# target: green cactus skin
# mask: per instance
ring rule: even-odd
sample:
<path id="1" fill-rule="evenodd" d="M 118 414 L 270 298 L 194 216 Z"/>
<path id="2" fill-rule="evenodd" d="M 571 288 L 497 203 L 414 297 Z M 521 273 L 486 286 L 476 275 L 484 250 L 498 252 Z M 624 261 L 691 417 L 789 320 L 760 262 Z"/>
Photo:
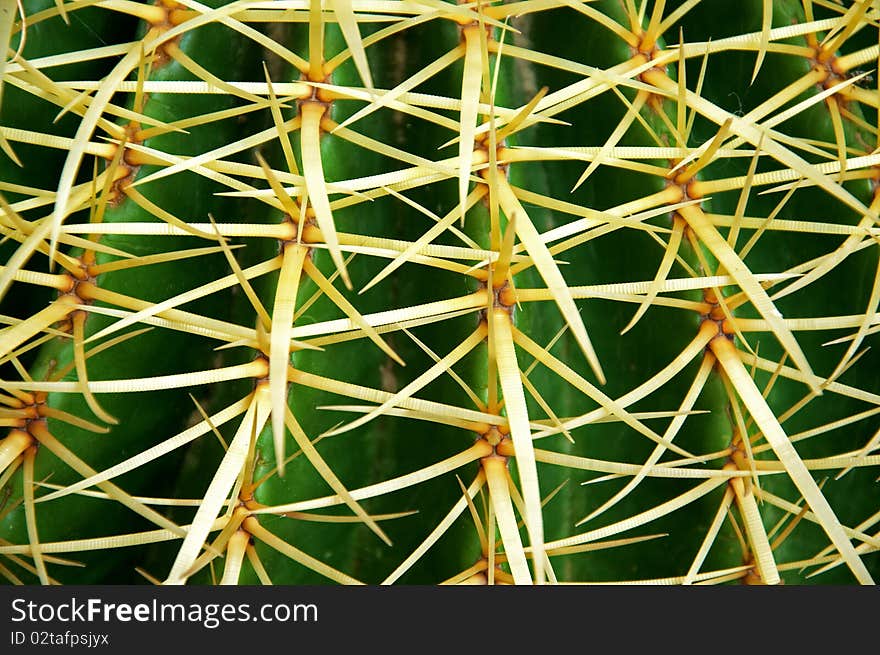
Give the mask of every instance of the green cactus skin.
<path id="1" fill-rule="evenodd" d="M 389 574 L 404 555 L 419 544 L 422 523 L 441 520 L 445 506 L 453 504 L 460 493 L 456 486 L 434 482 L 404 494 L 391 495 L 365 503 L 365 510 L 378 514 L 401 511 L 401 505 L 424 507 L 430 516 L 399 518 L 383 526 L 394 546 L 390 549 L 372 532 L 266 516 L 265 526 L 288 542 L 356 578 L 366 580 Z M 438 458 L 455 454 L 464 444 L 459 430 L 434 425 L 425 437 L 425 447 L 413 448 L 413 441 L 398 437 L 409 421 L 384 416 L 354 432 L 331 438 L 318 451 L 348 489 L 363 487 L 430 464 Z M 403 333 L 388 335 L 387 343 L 407 364 L 402 368 L 375 345 L 361 340 L 329 346 L 325 352 L 299 351 L 292 357 L 296 369 L 373 388 L 397 390 L 430 365 L 428 357 Z M 421 278 L 391 277 L 361 295 L 345 293 L 346 298 L 363 314 L 456 295 L 461 283 L 451 275 L 439 275 L 427 291 Z M 334 212 L 338 231 L 414 240 L 420 236 L 420 221 L 389 198 Z M 305 456 L 294 460 L 283 478 L 274 475 L 256 490 L 255 500 L 269 506 L 333 493 Z M 328 180 L 346 179 L 386 171 L 392 162 L 329 133 L 321 136 L 323 167 Z M 332 412 L 316 412 L 312 408 L 338 402 L 339 397 L 304 385 L 290 384 L 288 403 L 306 435 L 315 436 L 333 427 L 340 419 Z M 431 142 L 413 143 L 402 125 L 387 120 L 373 121 L 369 118 L 357 127 L 370 137 L 430 158 Z M 324 578 L 266 548 L 259 549 L 267 569 L 280 571 L 272 579 L 277 584 L 318 583 Z M 386 264 L 382 259 L 356 256 L 348 267 L 356 290 L 364 286 Z M 270 474 L 276 465 L 270 429 L 266 428 L 256 446 L 262 463 L 256 470 L 256 478 Z M 306 323 L 339 317 L 339 309 L 325 296 L 310 306 L 302 321 Z M 331 75 L 333 84 L 358 86 L 360 80 L 351 61 Z M 377 70 L 376 84 L 388 89 L 402 82 L 418 68 L 410 65 L 393 77 Z M 308 258 L 329 278 L 335 269 L 327 251 L 313 249 Z M 344 49 L 345 41 L 334 27 L 328 27 L 324 49 L 329 55 Z M 303 274 L 297 305 L 307 302 L 318 290 L 316 284 Z M 354 112 L 352 107 L 336 102 L 329 113 L 338 124 Z M 428 397 L 449 395 L 452 385 L 441 380 L 425 391 Z M 398 42 L 386 44 L 392 48 L 410 48 L 416 37 L 404 34 Z M 262 296 L 268 307 L 274 300 L 274 283 Z M 342 552 L 336 549 L 341 538 L 348 541 L 350 546 Z M 298 132 L 292 139 L 297 153 L 300 149 L 301 138 Z M 415 332 L 426 340 L 437 329 Z M 421 574 L 436 577 L 443 569 L 438 568 Z M 296 443 L 288 439 L 288 453 L 297 451 Z M 341 375 L 338 364 L 341 360 L 348 363 Z M 433 47 L 440 47 L 440 39 L 433 35 Z"/>
<path id="2" fill-rule="evenodd" d="M 59 15 L 36 23 L 29 29 L 21 55 L 31 60 L 130 39 L 134 33 L 134 21 L 121 17 L 111 21 L 111 13 L 94 8 L 87 8 L 77 14 L 72 25 L 68 26 Z M 10 82 L 4 85 L 0 122 L 4 127 L 28 130 L 39 125 L 40 130 L 72 138 L 77 126 L 76 118 L 69 114 L 54 120 L 61 108 L 45 99 L 24 91 Z M 0 180 L 11 185 L 34 186 L 38 180 L 49 180 L 59 175 L 64 159 L 64 152 L 25 143 L 16 143 L 12 147 L 21 167 L 5 153 L 0 154 Z M 42 308 L 50 299 L 49 294 L 32 287 L 12 286 L 0 305 L 0 313 L 14 315 L 22 318 Z M 52 79 L 63 80 L 99 78 L 109 70 L 106 61 L 99 60 L 51 68 Z M 52 1 L 27 3 L 27 13 L 34 16 L 55 5 Z M 0 248 L 0 256 L 5 263 L 14 253 L 17 244 L 13 241 L 5 241 Z M 3 194 L 7 202 L 12 203 L 27 199 L 25 195 L 4 189 Z M 13 37 L 10 47 L 17 51 L 22 41 L 19 30 Z"/>
<path id="3" fill-rule="evenodd" d="M 102 435 L 51 418 L 46 421 L 48 431 L 65 447 L 78 455 L 97 471 L 127 459 L 152 443 L 144 435 L 154 434 L 153 440 L 180 425 L 180 418 L 193 410 L 187 395 L 161 390 L 148 395 L 118 394 L 99 397 L 102 406 L 119 424 Z M 212 356 L 208 344 L 190 334 L 158 329 L 138 336 L 86 361 L 89 373 L 99 379 L 168 375 L 185 371 Z M 71 496 L 62 502 L 48 504 L 40 511 L 39 529 L 43 539 L 50 541 L 98 536 L 174 524 L 142 505 L 146 520 L 136 516 L 128 508 L 85 497 Z M 139 268 L 99 274 L 92 282 L 102 290 L 154 303 L 222 275 L 226 265 L 221 255 L 148 266 L 151 283 L 145 284 Z M 154 185 L 141 193 L 151 202 L 176 215 L 205 217 L 217 208 L 211 194 L 220 189 L 191 174 L 182 176 L 180 184 L 194 191 L 183 195 L 177 185 Z M 232 120 L 192 129 L 186 134 L 171 132 L 145 140 L 143 145 L 176 154 L 198 153 L 223 144 L 238 131 L 237 121 Z M 152 94 L 143 104 L 144 115 L 161 122 L 234 107 L 235 99 L 204 95 L 194 100 L 171 94 Z M 87 584 L 132 571 L 132 552 L 118 551 L 113 558 L 98 552 L 83 570 L 71 569 L 71 581 Z M 133 239 L 109 233 L 100 243 L 138 257 L 192 247 L 191 239 Z M 35 380 L 48 379 L 74 360 L 71 338 L 59 337 L 43 346 L 30 372 Z M 167 480 L 161 487 L 169 491 L 180 462 L 169 460 L 138 470 L 121 482 L 130 490 L 157 491 L 150 481 Z M 185 36 L 178 44 L 182 52 L 230 52 L 222 26 L 208 26 Z M 34 477 L 69 485 L 80 477 L 59 460 L 48 447 L 40 447 L 35 458 Z M 156 220 L 154 216 L 127 197 L 109 202 L 103 217 L 106 223 Z M 49 394 L 42 402 L 48 407 L 96 422 L 96 418 L 80 394 Z M 6 515 L 4 533 L 13 544 L 28 539 L 22 506 Z M 190 75 L 177 62 L 167 61 L 153 65 L 149 80 L 184 80 Z M 254 64 L 255 49 L 240 41 L 233 57 L 241 71 Z M 111 324 L 112 318 L 91 314 L 84 323 L 86 338 Z M 151 166 L 136 166 L 129 173 L 136 179 L 151 172 Z M 98 266 L 119 257 L 89 253 Z M 15 488 L 5 502 L 14 504 L 21 499 L 21 488 Z M 71 256 L 83 257 L 83 250 L 72 250 Z M 162 353 L 160 367 L 155 367 L 157 353 Z M 74 370 L 63 379 L 77 379 Z M 145 401 L 153 410 L 143 411 Z"/>
<path id="4" fill-rule="evenodd" d="M 878 266 L 877 252 L 872 249 L 855 254 L 821 280 L 809 287 L 809 293 L 801 291 L 779 300 L 777 307 L 784 316 L 803 315 L 805 305 L 821 314 L 827 312 L 858 313 L 871 292 L 871 284 Z M 876 476 L 868 469 L 852 470 L 840 479 L 828 479 L 822 490 L 844 523 L 860 521 L 856 517 L 870 515 Z M 808 236 L 779 233 L 759 241 L 747 260 L 757 270 L 766 270 L 769 266 L 786 268 L 828 251 Z M 858 222 L 859 215 L 845 211 L 821 193 L 811 190 L 805 193 L 796 193 L 779 214 L 779 218 L 820 217 L 825 221 L 852 225 Z M 840 360 L 844 347 L 823 347 L 823 343 L 835 337 L 830 333 L 799 333 L 798 338 L 818 375 L 831 375 Z M 786 123 L 787 133 L 835 141 L 827 109 L 822 103 Z M 805 458 L 827 457 L 833 453 L 859 449 L 864 442 L 864 432 L 836 431 L 833 440 L 808 441 L 798 448 Z M 781 560 L 796 561 L 809 558 L 815 553 L 816 525 L 809 525 L 783 542 L 777 552 Z M 779 75 L 772 85 L 778 88 L 790 80 L 794 81 L 809 70 L 810 62 L 768 54 L 766 64 Z M 805 391 L 784 379 L 769 393 L 768 402 L 779 416 L 802 399 Z M 867 372 L 877 367 L 876 354 L 869 351 L 863 360 L 866 368 L 858 367 L 848 379 L 850 384 L 875 392 L 878 388 L 876 376 Z M 774 26 L 804 21 L 803 8 L 799 2 L 774 3 Z M 853 400 L 838 399 L 821 410 L 822 420 L 829 421 L 862 411 L 865 407 Z M 859 150 L 868 149 L 875 138 L 851 121 L 845 121 L 846 142 Z M 782 425 L 791 435 L 815 427 L 820 411 L 817 407 L 815 416 L 800 411 Z M 873 196 L 872 182 L 865 180 L 854 180 L 845 187 L 868 206 Z M 772 211 L 780 200 L 779 193 L 763 198 L 756 196 L 748 209 L 759 214 Z M 761 357 L 778 361 L 783 355 L 773 339 L 760 338 L 752 346 L 759 345 Z M 794 491 L 790 481 L 775 477 L 767 480 L 765 490 L 780 496 L 790 496 Z M 724 64 L 739 79 L 749 79 L 753 64 L 740 57 Z M 756 85 L 742 99 L 742 111 L 747 112 L 771 91 Z M 732 213 L 737 200 L 733 194 L 724 194 L 712 199 L 712 211 Z M 837 569 L 822 576 L 822 583 L 845 584 L 851 580 L 848 572 Z M 749 3 L 748 11 L 743 11 L 743 20 L 760 21 L 761 3 Z M 707 84 L 706 97 L 721 101 L 730 91 Z M 763 518 L 768 529 L 781 518 L 781 511 L 768 508 Z M 805 584 L 810 582 L 801 571 L 790 571 L 785 580 L 793 584 Z M 759 385 L 767 383 L 769 373 L 757 377 Z M 861 105 L 853 105 L 850 109 L 861 117 Z M 806 39 L 791 41 L 806 46 Z M 813 91 L 808 91 L 797 99 L 804 99 Z M 739 168 L 746 173 L 742 161 Z"/>
<path id="5" fill-rule="evenodd" d="M 701 317 L 670 308 L 652 307 L 632 329 L 621 335 L 635 313 L 635 305 L 591 299 L 579 304 L 591 335 L 609 348 L 602 361 L 614 362 L 602 391 L 615 399 L 639 385 L 673 361 L 697 331 Z M 650 542 L 628 546 L 625 558 L 614 548 L 561 559 L 565 578 L 606 581 L 664 577 L 667 558 L 684 560 L 698 549 L 724 491 L 718 490 L 683 513 L 672 514 L 642 530 L 643 535 L 664 532 L 677 535 L 660 549 Z M 621 230 L 598 241 L 588 243 L 567 257 L 566 279 L 572 286 L 652 279 L 664 255 L 643 232 Z M 557 452 L 610 461 L 645 462 L 656 445 L 636 433 L 622 431 L 619 423 L 602 423 L 573 430 L 574 446 L 558 435 L 544 447 Z M 565 48 L 557 53 L 574 61 L 583 58 L 583 49 L 575 35 L 584 32 L 584 41 L 598 45 L 590 63 L 607 69 L 631 58 L 631 48 L 602 26 L 572 19 L 558 11 L 535 16 L 531 29 L 537 34 L 566 29 Z M 608 209 L 663 189 L 665 182 L 657 177 L 600 167 L 568 200 L 584 206 Z M 729 445 L 730 431 L 720 381 L 710 378 L 695 406 L 713 410 L 710 415 L 689 418 L 673 443 L 690 452 L 713 452 Z M 667 479 L 646 479 L 630 494 L 585 525 L 582 530 L 609 525 L 636 514 L 660 499 L 672 499 L 687 489 L 689 484 Z M 569 482 L 555 502 L 565 503 L 565 511 L 547 514 L 555 521 L 553 538 L 562 538 L 571 532 L 572 516 L 577 522 L 599 508 L 624 486 L 622 481 L 585 489 Z M 584 128 L 578 139 L 592 143 L 603 144 L 626 110 L 619 101 L 605 94 L 559 116 Z M 545 195 L 562 198 L 574 187 L 585 167 L 569 166 L 563 175 L 548 173 L 531 164 L 529 172 L 512 165 L 511 180 L 529 189 L 530 176 L 542 175 Z M 586 405 L 582 394 L 569 384 L 561 384 L 548 369 L 539 366 L 535 386 L 554 385 L 558 416 L 576 416 L 596 406 Z M 650 396 L 643 408 L 680 405 L 701 364 L 698 357 L 669 386 Z M 548 343 L 564 324 L 537 304 L 532 309 L 529 333 L 537 343 Z M 674 144 L 674 138 L 657 114 L 661 110 L 675 120 L 675 105 L 667 100 L 656 107 L 649 102 L 642 110 L 643 117 L 665 143 Z M 573 340 L 566 333 L 556 346 L 555 356 L 591 380 Z M 573 138 L 567 131 L 548 126 L 539 134 L 529 136 L 530 145 L 571 146 Z M 651 145 L 650 135 L 636 123 L 626 134 L 620 145 Z M 564 467 L 547 467 L 547 493 L 571 476 Z M 738 564 L 722 547 L 730 535 L 720 535 L 715 555 L 717 569 Z M 622 24 L 626 19 L 619 2 L 602 2 L 596 6 Z M 532 218 L 542 220 L 541 231 L 551 229 L 558 219 L 547 209 Z M 686 243 L 681 245 L 681 255 L 694 267 L 696 258 Z M 610 251 L 640 253 L 630 257 L 608 257 Z M 595 114 L 613 117 L 607 123 L 589 120 Z M 663 435 L 662 423 L 646 422 L 648 426 Z M 526 286 L 538 286 L 538 279 Z"/>
<path id="6" fill-rule="evenodd" d="M 143 113 L 167 124 L 237 106 L 239 115 L 145 140 L 152 152 L 192 157 L 248 139 L 193 169 L 133 187 L 163 211 L 191 224 L 216 219 L 225 251 L 99 275 L 97 286 L 155 304 L 242 270 L 262 272 L 181 307 L 214 332 L 156 327 L 87 360 L 89 380 L 135 379 L 189 372 L 204 382 L 212 369 L 244 371 L 231 379 L 146 393 L 97 394 L 98 403 L 120 422 L 103 435 L 48 419 L 48 430 L 96 472 L 125 461 L 126 473 L 109 481 L 131 494 L 172 501 L 133 513 L 115 500 L 70 493 L 34 505 L 40 544 L 161 529 L 130 547 L 44 549 L 86 567 L 39 562 L 21 548 L 34 541 L 22 482 L 31 457 L 34 479 L 65 487 L 90 474 L 72 471 L 43 447 L 10 459 L 0 511 L 0 571 L 7 580 L 101 583 L 137 581 L 135 568 L 154 582 L 208 584 L 593 582 L 849 584 L 877 580 L 877 355 L 873 351 L 880 281 L 877 245 L 863 228 L 878 210 L 875 165 L 857 163 L 877 146 L 876 81 L 854 83 L 777 123 L 772 118 L 854 75 L 848 53 L 876 74 L 877 11 L 793 0 L 740 2 L 734 15 L 721 0 L 650 2 L 602 0 L 582 4 L 525 2 L 508 16 L 502 3 L 456 8 L 373 42 L 393 21 L 368 3 L 354 5 L 356 26 L 346 17 L 347 1 L 320 13 L 219 16 L 180 39 L 179 49 L 224 82 L 251 82 L 256 96 L 276 98 L 274 115 L 245 89 L 212 94 L 146 91 Z M 217 240 L 188 235 L 131 234 L 122 226 L 99 243 L 138 256 L 218 245 Z M 69 337 L 42 345 L 29 375 L 39 382 L 75 357 Z M 447 216 L 455 219 L 423 251 L 362 292 L 405 242 L 413 243 Z M 470 137 L 478 126 L 467 193 L 482 194 L 460 220 L 459 141 Z M 104 223 L 159 222 L 163 217 L 128 198 L 105 208 Z M 279 371 L 290 365 L 283 398 L 299 429 L 284 431 L 280 450 L 273 424 Z M 95 423 L 97 418 L 83 393 L 50 393 L 46 405 Z M 319 329 L 353 311 L 369 320 L 404 367 L 356 327 Z M 273 321 L 295 299 L 291 337 L 321 349 L 286 348 Z M 199 78 L 170 60 L 150 69 L 148 83 Z M 378 98 L 439 62 L 445 65 L 409 92 L 380 107 Z M 166 30 L 210 9 L 189 1 L 168 6 Z M 412 383 L 419 388 L 356 429 L 346 426 Z M 727 275 L 732 281 L 669 293 L 664 281 Z M 139 452 L 199 430 L 164 457 L 138 463 Z M 605 221 L 538 244 L 533 237 L 600 215 Z M 404 330 L 374 317 L 393 308 L 425 320 Z M 20 371 L 6 358 L 0 392 L 22 387 Z M 133 147 L 143 160 L 133 179 L 141 180 L 165 167 Z M 851 244 L 853 250 L 821 276 L 822 257 Z M 814 21 L 823 27 L 785 37 L 769 30 Z M 89 312 L 86 337 L 118 320 Z M 29 316 L 16 280 L 4 300 Z M 486 287 L 512 255 L 510 284 Z M 645 283 L 638 290 L 583 291 L 585 286 Z M 498 133 L 496 178 L 490 171 L 490 130 Z M 453 317 L 449 298 L 479 298 Z M 449 370 L 428 370 L 469 343 Z M 392 173 L 420 165 L 431 182 Z M 621 155 L 679 147 L 690 155 Z M 620 226 L 617 219 L 657 208 L 655 215 Z M 408 309 L 433 301 L 444 308 L 426 316 Z M 603 373 L 577 334 L 582 321 Z M 807 276 L 802 289 L 798 280 L 765 277 L 793 270 Z M 58 186 L 58 162 L 37 187 Z M 494 251 L 497 262 L 481 262 L 468 248 Z M 365 81 L 357 42 L 363 43 L 372 79 Z M 813 75 L 781 105 L 772 98 Z M 4 159 L 0 182 L 21 181 Z M 21 568 L 21 559 L 47 566 L 48 575 Z M 11 449 L 23 433 L 19 425 L 0 445 Z M 675 49 L 679 39 L 690 49 L 683 69 Z M 46 117 L 33 116 L 28 129 L 48 131 Z M 373 113 L 333 131 L 371 103 Z M 581 243 L 558 251 L 553 246 L 582 234 Z M 830 30 L 836 53 L 817 46 Z M 217 424 L 202 421 L 187 392 Z M 606 160 L 585 173 L 604 143 Z M 426 478 L 417 484 L 394 482 L 412 473 Z M 333 231 L 347 263 L 341 274 Z M 321 207 L 325 193 L 332 209 L 332 224 Z M 846 181 L 832 167 L 846 158 Z M 692 93 L 680 105 L 679 80 Z M 331 497 L 343 487 L 358 500 Z M 189 539 L 173 531 L 192 522 Z M 87 39 L 59 49 L 91 48 Z M 526 124 L 506 135 L 511 118 Z M 298 275 L 295 298 L 283 295 Z M 725 38 L 756 34 L 738 45 Z"/>

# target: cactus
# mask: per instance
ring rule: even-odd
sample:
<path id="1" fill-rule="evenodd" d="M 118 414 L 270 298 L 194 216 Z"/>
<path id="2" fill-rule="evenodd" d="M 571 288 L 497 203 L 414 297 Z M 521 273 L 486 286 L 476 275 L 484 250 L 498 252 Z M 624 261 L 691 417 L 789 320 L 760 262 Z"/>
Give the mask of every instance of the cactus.
<path id="1" fill-rule="evenodd" d="M 870 0 L 744 0 L 735 6 L 721 0 L 524 0 L 520 2 L 203 2 L 188 0 L 77 2 L 0 3 L 0 40 L 6 47 L 0 101 L 0 226 L 4 237 L 0 289 L 0 422 L 10 430 L 0 442 L 0 576 L 10 583 L 313 584 L 512 584 L 638 582 L 661 584 L 870 584 L 880 575 L 877 476 L 880 454 L 880 363 L 871 347 L 880 326 L 878 60 L 878 6 Z"/>

